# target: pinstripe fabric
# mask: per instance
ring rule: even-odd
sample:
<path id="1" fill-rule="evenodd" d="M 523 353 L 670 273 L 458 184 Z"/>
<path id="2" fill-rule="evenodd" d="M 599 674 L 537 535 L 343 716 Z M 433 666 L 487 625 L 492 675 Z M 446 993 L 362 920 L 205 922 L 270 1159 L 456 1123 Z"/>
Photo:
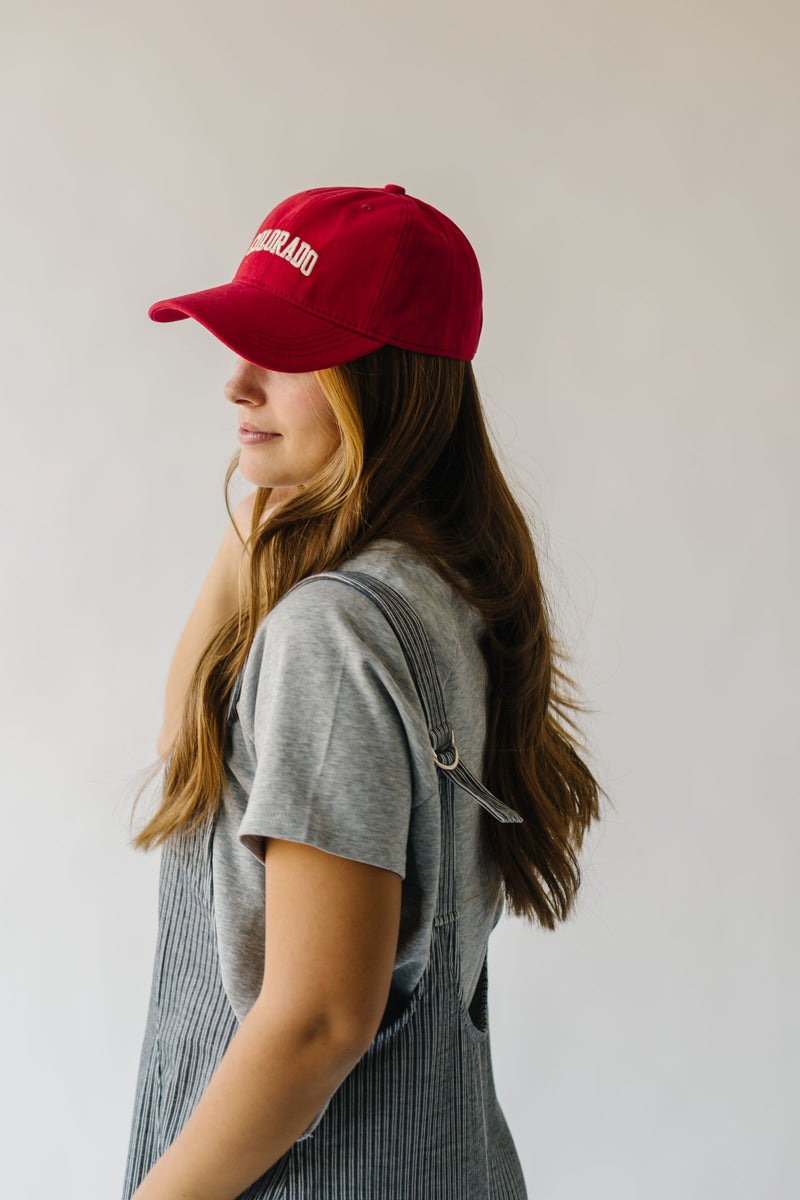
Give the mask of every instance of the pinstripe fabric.
<path id="1" fill-rule="evenodd" d="M 527 1195 L 517 1154 L 494 1089 L 488 1029 L 486 958 L 469 1008 L 462 993 L 455 888 L 453 789 L 460 786 L 501 822 L 520 818 L 491 794 L 458 758 L 430 645 L 418 617 L 400 594 L 384 582 L 361 573 L 328 572 L 325 576 L 357 588 L 378 604 L 397 635 L 415 679 L 439 769 L 442 830 L 439 887 L 428 965 L 401 1015 L 380 1030 L 369 1049 L 338 1089 L 314 1132 L 296 1142 L 278 1162 L 240 1196 L 240 1200 L 524 1200 Z M 164 846 L 159 885 L 159 931 L 150 1003 L 139 1071 L 123 1197 L 128 1200 L 150 1167 L 176 1137 L 196 1105 L 238 1025 L 223 988 L 216 948 L 211 865 L 212 821 L 188 838 L 175 839 Z"/>

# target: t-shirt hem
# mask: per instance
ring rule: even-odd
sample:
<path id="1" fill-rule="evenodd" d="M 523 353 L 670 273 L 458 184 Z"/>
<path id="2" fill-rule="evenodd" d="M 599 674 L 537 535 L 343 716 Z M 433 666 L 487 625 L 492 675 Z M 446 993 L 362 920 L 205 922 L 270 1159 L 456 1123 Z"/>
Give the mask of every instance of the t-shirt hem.
<path id="1" fill-rule="evenodd" d="M 248 850 L 263 864 L 265 860 L 266 841 L 269 837 L 310 846 L 337 857 L 345 858 L 391 871 L 405 880 L 406 870 L 406 863 L 395 860 L 388 861 L 375 854 L 371 854 L 366 848 L 348 846 L 344 841 L 307 831 L 300 834 L 297 830 L 274 823 L 270 823 L 268 829 L 261 826 L 257 829 L 240 827 L 238 837 L 242 845 Z"/>

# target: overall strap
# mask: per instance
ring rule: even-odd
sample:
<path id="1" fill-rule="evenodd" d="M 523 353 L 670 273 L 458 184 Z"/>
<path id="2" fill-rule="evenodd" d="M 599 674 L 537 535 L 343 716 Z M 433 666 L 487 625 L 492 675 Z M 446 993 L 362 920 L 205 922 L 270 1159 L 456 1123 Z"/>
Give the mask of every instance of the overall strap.
<path id="1" fill-rule="evenodd" d="M 427 725 L 436 767 L 476 801 L 497 820 L 503 823 L 522 823 L 522 817 L 485 788 L 460 757 L 453 730 L 446 716 L 443 691 L 430 642 L 425 627 L 412 606 L 399 591 L 384 581 L 362 572 L 345 572 L 331 571 L 308 576 L 297 583 L 296 588 L 318 578 L 332 578 L 355 588 L 370 598 L 381 610 L 397 637 L 415 683 Z"/>

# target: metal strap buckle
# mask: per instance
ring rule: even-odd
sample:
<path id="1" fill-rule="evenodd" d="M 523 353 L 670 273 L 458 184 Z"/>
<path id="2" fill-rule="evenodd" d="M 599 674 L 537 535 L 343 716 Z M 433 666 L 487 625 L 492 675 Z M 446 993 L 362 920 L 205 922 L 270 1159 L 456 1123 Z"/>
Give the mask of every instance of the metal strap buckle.
<path id="1" fill-rule="evenodd" d="M 459 753 L 454 740 L 454 736 L 451 729 L 450 736 L 450 743 L 440 752 L 445 753 L 452 749 L 455 756 L 454 762 L 450 763 L 443 762 L 437 754 L 436 746 L 433 750 L 435 764 L 444 770 L 450 771 L 455 770 L 459 763 Z"/>

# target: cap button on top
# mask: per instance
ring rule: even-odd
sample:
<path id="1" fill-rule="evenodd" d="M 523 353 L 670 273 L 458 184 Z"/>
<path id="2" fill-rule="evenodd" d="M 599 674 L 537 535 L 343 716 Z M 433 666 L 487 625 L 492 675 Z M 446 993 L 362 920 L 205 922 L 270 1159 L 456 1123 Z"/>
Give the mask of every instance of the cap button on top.
<path id="1" fill-rule="evenodd" d="M 390 184 L 385 186 L 383 190 L 384 190 L 390 193 L 401 194 L 405 194 L 405 188 L 399 185 L 394 184 Z"/>

